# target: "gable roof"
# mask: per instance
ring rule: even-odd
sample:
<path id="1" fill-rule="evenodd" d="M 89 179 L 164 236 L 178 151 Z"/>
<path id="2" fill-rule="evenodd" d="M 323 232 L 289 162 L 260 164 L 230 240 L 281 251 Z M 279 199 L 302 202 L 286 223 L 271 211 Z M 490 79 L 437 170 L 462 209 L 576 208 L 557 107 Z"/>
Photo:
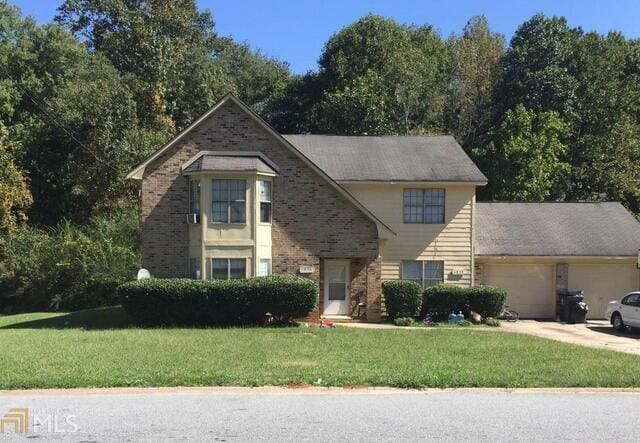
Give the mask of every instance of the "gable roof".
<path id="1" fill-rule="evenodd" d="M 534 203 L 493 202 L 476 204 L 475 231 L 475 255 L 496 256 L 604 256 L 619 257 L 636 256 L 640 247 L 640 223 L 618 202 L 591 203 Z"/>
<path id="2" fill-rule="evenodd" d="M 285 139 L 295 146 L 336 181 L 416 182 L 420 181 L 435 182 L 465 182 L 486 185 L 487 179 L 452 136 L 340 136 L 318 135 L 282 135 Z"/>
<path id="3" fill-rule="evenodd" d="M 232 102 L 263 128 L 297 156 L 331 186 L 375 223 L 377 228 L 379 237 L 384 238 L 394 237 L 396 233 L 377 217 L 350 193 L 344 188 L 334 181 L 331 177 L 308 158 L 267 123 L 259 116 L 231 93 L 227 93 L 218 103 L 175 137 L 164 146 L 153 154 L 127 174 L 126 179 L 142 180 L 146 166 L 159 157 L 219 109 L 227 102 Z"/>

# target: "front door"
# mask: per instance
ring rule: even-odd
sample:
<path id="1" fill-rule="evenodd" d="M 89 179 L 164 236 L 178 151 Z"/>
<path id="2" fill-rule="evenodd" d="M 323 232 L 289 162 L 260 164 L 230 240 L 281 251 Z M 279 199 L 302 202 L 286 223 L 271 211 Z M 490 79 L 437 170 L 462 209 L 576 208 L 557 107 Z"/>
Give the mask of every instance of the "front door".
<path id="1" fill-rule="evenodd" d="M 326 260 L 324 268 L 324 315 L 349 315 L 349 262 L 342 260 Z"/>

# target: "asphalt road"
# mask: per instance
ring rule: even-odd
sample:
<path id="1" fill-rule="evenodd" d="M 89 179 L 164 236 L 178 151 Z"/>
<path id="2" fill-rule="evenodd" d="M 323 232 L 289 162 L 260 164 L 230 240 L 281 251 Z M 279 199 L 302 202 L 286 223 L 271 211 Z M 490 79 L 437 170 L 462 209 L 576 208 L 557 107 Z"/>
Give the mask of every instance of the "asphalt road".
<path id="1" fill-rule="evenodd" d="M 18 435 L 10 425 L 0 437 L 1 441 L 161 441 L 165 440 L 198 441 L 413 441 L 428 439 L 489 441 L 608 440 L 636 440 L 638 435 L 638 411 L 640 407 L 640 394 L 603 392 L 595 393 L 575 393 L 476 391 L 381 392 L 311 393 L 302 391 L 242 392 L 190 391 L 186 392 L 143 393 L 45 394 L 0 395 L 0 415 L 10 408 L 29 407 L 31 433 Z"/>

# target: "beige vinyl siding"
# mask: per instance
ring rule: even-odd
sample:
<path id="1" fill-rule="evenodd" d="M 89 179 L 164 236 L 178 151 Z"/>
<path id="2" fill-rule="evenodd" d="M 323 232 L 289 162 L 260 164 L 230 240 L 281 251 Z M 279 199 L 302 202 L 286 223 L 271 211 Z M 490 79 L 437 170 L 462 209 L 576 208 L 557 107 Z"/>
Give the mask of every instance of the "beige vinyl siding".
<path id="1" fill-rule="evenodd" d="M 471 285 L 473 260 L 472 253 L 472 210 L 475 193 L 475 185 L 435 184 L 431 185 L 419 184 L 356 184 L 351 183 L 342 185 L 398 235 L 394 238 L 383 241 L 381 246 L 382 280 L 400 279 L 401 275 L 401 264 L 403 260 L 444 260 L 444 282 L 466 286 Z M 403 224 L 403 192 L 404 188 L 445 188 L 445 224 Z M 453 270 L 462 270 L 461 276 L 453 274 Z"/>

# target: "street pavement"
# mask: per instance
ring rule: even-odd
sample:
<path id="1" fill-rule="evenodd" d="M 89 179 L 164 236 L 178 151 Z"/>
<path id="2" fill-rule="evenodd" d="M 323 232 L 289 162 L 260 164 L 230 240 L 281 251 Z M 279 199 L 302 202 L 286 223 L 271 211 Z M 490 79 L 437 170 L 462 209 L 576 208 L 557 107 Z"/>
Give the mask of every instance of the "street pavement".
<path id="1" fill-rule="evenodd" d="M 210 389 L 130 390 L 46 393 L 42 392 L 0 393 L 0 417 L 11 408 L 29 408 L 29 433 L 15 434 L 11 423 L 6 425 L 0 441 L 167 441 L 377 441 L 460 440 L 485 441 L 638 440 L 640 392 L 526 391 L 483 390 L 439 391 L 362 390 Z"/>

